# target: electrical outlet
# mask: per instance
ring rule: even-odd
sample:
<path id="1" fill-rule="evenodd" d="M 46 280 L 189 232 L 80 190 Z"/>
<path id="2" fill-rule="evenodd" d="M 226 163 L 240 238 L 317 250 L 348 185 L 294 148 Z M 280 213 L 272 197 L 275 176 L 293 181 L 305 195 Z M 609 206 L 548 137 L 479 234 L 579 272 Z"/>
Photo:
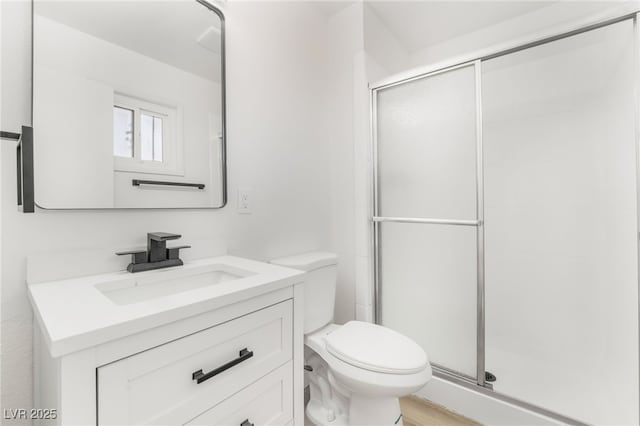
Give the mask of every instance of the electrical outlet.
<path id="1" fill-rule="evenodd" d="M 251 194 L 252 190 L 249 188 L 238 188 L 238 204 L 237 209 L 239 214 L 251 214 L 251 205 L 252 199 Z"/>

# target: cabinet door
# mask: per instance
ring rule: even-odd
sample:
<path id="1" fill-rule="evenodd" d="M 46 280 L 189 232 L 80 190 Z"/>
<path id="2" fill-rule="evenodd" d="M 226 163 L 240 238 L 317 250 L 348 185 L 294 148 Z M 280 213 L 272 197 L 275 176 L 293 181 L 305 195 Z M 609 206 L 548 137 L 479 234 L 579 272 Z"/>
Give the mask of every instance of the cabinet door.
<path id="1" fill-rule="evenodd" d="M 222 324 L 98 368 L 97 374 L 98 410 L 98 421 L 100 425 L 139 425 L 154 424 L 171 425 L 184 424 L 290 360 L 292 356 L 292 302 L 289 300 Z M 200 370 L 205 379 L 199 383 L 193 374 Z M 207 374 L 218 370 L 218 375 Z"/>
<path id="2" fill-rule="evenodd" d="M 293 413 L 293 397 L 292 380 L 293 366 L 290 362 L 260 379 L 256 382 L 187 423 L 190 426 L 230 425 L 241 426 L 246 420 L 249 424 L 262 425 L 282 425 L 291 420 Z"/>

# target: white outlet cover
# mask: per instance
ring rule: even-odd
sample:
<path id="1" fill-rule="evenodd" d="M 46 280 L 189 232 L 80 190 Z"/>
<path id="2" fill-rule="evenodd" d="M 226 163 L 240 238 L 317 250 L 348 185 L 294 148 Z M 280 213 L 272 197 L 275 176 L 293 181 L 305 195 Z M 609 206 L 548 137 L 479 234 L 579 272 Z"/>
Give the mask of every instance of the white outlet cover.
<path id="1" fill-rule="evenodd" d="M 243 214 L 251 214 L 252 192 L 251 188 L 238 188 L 238 200 L 237 209 L 238 213 Z"/>

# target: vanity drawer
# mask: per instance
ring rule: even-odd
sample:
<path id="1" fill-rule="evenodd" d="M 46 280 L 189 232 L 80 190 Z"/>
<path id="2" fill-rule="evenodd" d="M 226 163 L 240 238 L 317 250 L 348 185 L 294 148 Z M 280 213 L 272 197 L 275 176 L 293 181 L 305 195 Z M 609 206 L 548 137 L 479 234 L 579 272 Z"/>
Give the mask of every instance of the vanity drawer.
<path id="1" fill-rule="evenodd" d="M 284 425 L 292 419 L 293 415 L 293 364 L 289 362 L 256 382 L 190 421 L 185 425 L 194 426 L 209 426 L 216 425 L 241 426 L 246 420 L 249 424 L 260 425 Z"/>
<path id="2" fill-rule="evenodd" d="M 184 424 L 292 359 L 292 301 L 288 300 L 210 328 L 104 366 L 97 368 L 98 421 L 99 425 L 141 425 L 145 424 L 172 425 Z M 193 374 L 201 370 L 201 374 Z"/>

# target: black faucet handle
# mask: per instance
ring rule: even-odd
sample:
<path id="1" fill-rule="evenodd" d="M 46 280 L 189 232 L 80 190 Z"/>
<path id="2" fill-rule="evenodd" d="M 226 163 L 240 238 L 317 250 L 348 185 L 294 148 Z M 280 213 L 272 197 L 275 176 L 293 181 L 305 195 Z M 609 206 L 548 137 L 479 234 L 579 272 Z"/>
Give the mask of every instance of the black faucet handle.
<path id="1" fill-rule="evenodd" d="M 163 232 L 155 232 L 151 233 L 147 233 L 148 239 L 155 241 L 165 241 L 169 240 L 178 239 L 182 237 L 180 236 L 182 235 Z"/>
<path id="2" fill-rule="evenodd" d="M 189 245 L 182 245 L 184 246 L 179 246 L 167 248 L 167 259 L 179 259 L 179 253 L 180 249 L 184 249 L 191 248 L 191 246 Z"/>
<path id="3" fill-rule="evenodd" d="M 126 255 L 131 255 L 131 263 L 134 264 L 146 263 L 148 259 L 148 255 L 146 250 L 142 249 L 138 249 L 140 250 L 132 250 L 120 252 L 116 252 L 115 254 L 119 256 Z"/>

